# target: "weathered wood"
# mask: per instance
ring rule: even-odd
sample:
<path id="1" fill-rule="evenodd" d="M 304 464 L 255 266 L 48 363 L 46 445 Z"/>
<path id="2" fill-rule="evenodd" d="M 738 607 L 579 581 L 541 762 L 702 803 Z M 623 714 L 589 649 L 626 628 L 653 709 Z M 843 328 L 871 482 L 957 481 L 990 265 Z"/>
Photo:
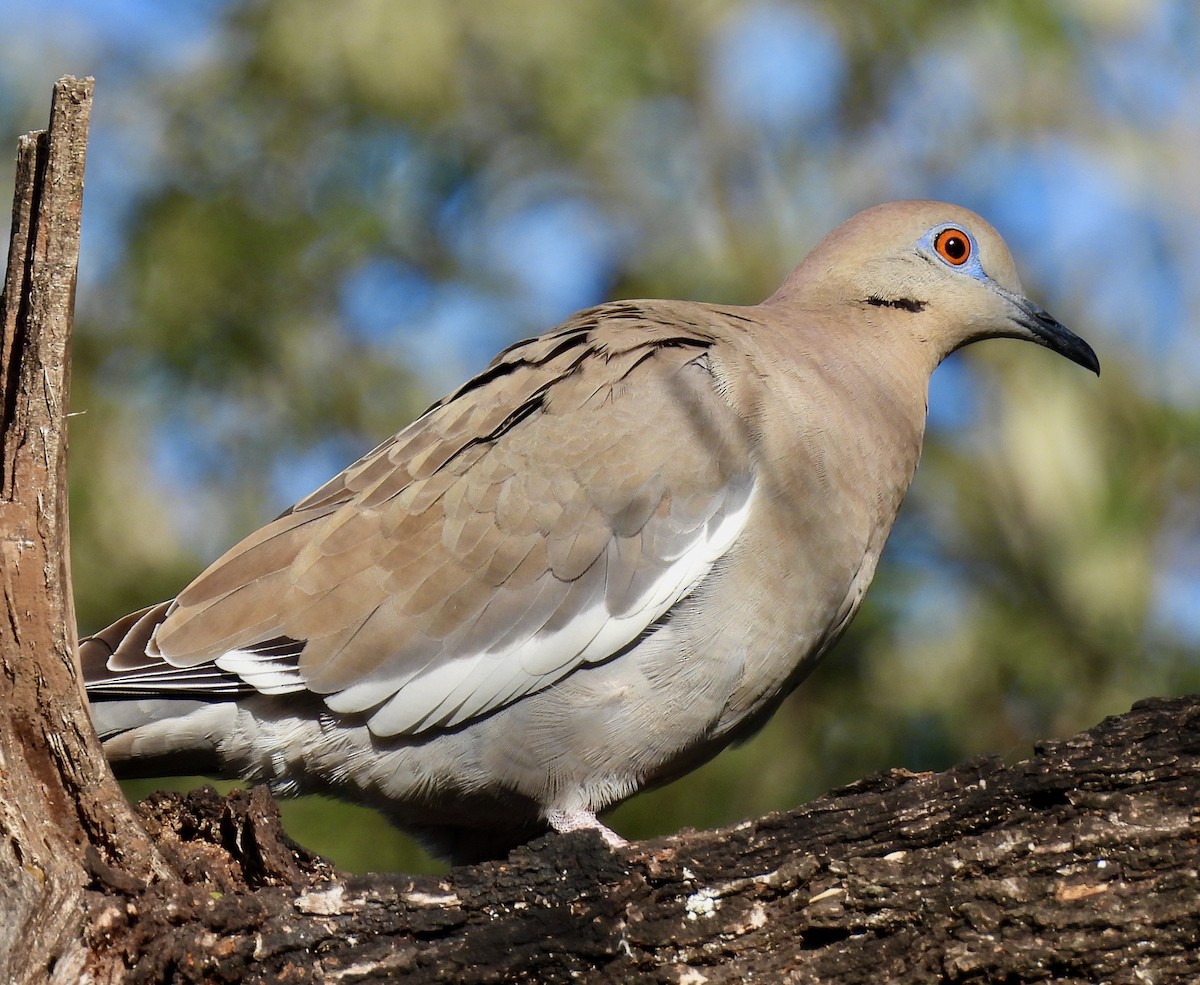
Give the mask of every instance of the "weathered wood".
<path id="1" fill-rule="evenodd" d="M 0 777 L 0 981 L 76 981 L 82 961 L 83 888 L 89 880 L 85 859 L 93 856 L 99 864 L 140 867 L 149 875 L 150 847 L 127 808 L 95 742 L 75 670 L 75 623 L 69 577 L 66 487 L 66 413 L 70 384 L 69 357 L 92 80 L 63 79 L 54 87 L 49 130 L 20 139 L 13 221 L 0 317 L 0 606 Z"/>
<path id="2" fill-rule="evenodd" d="M 886 773 L 863 780 L 795 811 L 716 832 L 692 833 L 614 853 L 591 834 L 552 836 L 514 853 L 507 862 L 454 869 L 445 877 L 341 876 L 285 840 L 266 794 L 161 796 L 143 807 L 164 851 L 190 879 L 189 894 L 166 898 L 157 889 L 128 901 L 118 892 L 105 898 L 106 945 L 133 956 L 130 982 L 273 982 L 372 981 L 395 975 L 407 982 L 840 982 L 1195 982 L 1200 975 L 1200 697 L 1145 703 L 1070 740 L 1042 744 L 1031 758 L 1011 766 L 985 758 L 940 774 Z"/>

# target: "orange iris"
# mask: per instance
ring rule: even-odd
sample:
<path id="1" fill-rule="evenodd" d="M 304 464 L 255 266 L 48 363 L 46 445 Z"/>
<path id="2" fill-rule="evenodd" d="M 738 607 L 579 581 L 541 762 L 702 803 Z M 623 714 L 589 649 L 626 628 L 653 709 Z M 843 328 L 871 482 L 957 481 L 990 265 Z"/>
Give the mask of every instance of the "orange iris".
<path id="1" fill-rule="evenodd" d="M 949 263 L 955 266 L 961 266 L 969 259 L 972 251 L 971 241 L 968 235 L 960 229 L 953 227 L 948 227 L 939 233 L 934 242 L 934 246 L 938 254 Z"/>

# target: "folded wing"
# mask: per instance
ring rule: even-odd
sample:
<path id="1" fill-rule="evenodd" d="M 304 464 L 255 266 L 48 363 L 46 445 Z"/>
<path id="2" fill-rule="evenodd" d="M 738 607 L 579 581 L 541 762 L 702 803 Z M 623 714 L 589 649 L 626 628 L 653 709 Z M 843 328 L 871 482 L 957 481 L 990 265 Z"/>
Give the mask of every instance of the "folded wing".
<path id="1" fill-rule="evenodd" d="M 706 356 L 712 340 L 702 330 L 657 322 L 652 310 L 622 303 L 583 313 L 556 332 L 506 350 L 488 369 L 309 497 L 229 551 L 168 605 L 130 616 L 89 643 L 107 658 L 109 691 L 175 690 L 221 697 L 236 690 L 319 692 L 332 712 L 365 715 L 373 733 L 391 736 L 460 725 L 551 684 L 583 665 L 609 660 L 647 633 L 718 564 L 743 527 L 754 491 L 747 433 L 720 395 Z"/>

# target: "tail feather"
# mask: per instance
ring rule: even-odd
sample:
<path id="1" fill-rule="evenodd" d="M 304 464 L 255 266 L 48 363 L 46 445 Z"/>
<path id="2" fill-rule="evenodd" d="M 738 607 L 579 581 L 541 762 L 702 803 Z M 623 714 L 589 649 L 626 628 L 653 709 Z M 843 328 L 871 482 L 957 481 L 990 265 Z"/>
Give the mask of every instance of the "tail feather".
<path id="1" fill-rule="evenodd" d="M 80 641 L 79 648 L 80 658 L 86 682 L 99 680 L 115 672 L 126 672 L 151 667 L 162 662 L 148 652 L 155 631 L 165 618 L 173 600 L 169 600 L 145 608 L 125 616 L 103 630 Z"/>
<path id="2" fill-rule="evenodd" d="M 174 700 L 141 699 L 137 700 L 105 700 L 91 705 L 92 719 L 113 770 L 119 779 L 128 779 L 177 775 L 204 775 L 216 777 L 230 775 L 219 757 L 217 740 L 230 726 L 236 714 L 236 706 L 199 700 Z"/>
<path id="3" fill-rule="evenodd" d="M 235 673 L 221 669 L 214 663 L 204 663 L 189 667 L 176 667 L 152 650 L 154 634 L 167 615 L 172 602 L 163 602 L 125 616 L 100 632 L 80 641 L 79 650 L 81 667 L 88 696 L 93 703 L 123 699 L 172 698 L 188 696 L 211 701 L 228 700 L 240 694 L 252 692 L 254 688 Z"/>

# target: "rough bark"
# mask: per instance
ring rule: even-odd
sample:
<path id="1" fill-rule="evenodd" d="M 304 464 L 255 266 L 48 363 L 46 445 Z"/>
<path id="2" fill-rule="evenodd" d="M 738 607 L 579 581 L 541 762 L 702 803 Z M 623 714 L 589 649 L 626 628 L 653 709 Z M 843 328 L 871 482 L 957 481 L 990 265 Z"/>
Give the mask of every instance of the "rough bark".
<path id="1" fill-rule="evenodd" d="M 133 982 L 355 982 L 400 977 L 407 982 L 741 982 L 1133 982 L 1162 984 L 1200 981 L 1200 697 L 1145 702 L 1075 738 L 1042 744 L 1031 758 L 1011 766 L 985 758 L 939 774 L 886 773 L 866 779 L 796 810 L 721 831 L 690 833 L 614 853 L 592 834 L 550 836 L 497 863 L 454 869 L 446 877 L 342 876 L 285 840 L 266 792 L 162 796 L 143 806 L 161 846 L 189 882 L 187 893 L 166 897 L 154 888 L 130 901 L 112 893 L 93 904 L 104 934 L 91 943 L 109 958 L 122 954 Z"/>
<path id="2" fill-rule="evenodd" d="M 69 349 L 82 203 L 83 176 L 92 82 L 67 78 L 55 85 L 49 131 L 26 135 L 20 140 L 10 248 L 0 309 L 0 590 L 0 709 L 0 919 L 0 981 L 78 980 L 74 969 L 81 960 L 82 896 L 89 865 L 149 868 L 150 848 L 123 800 L 95 743 L 74 666 L 75 630 L 67 560 L 66 461 L 65 415 L 69 390 Z"/>
<path id="3" fill-rule="evenodd" d="M 1045 744 L 1014 767 L 986 758 L 941 774 L 887 773 L 864 780 L 790 813 L 613 851 L 591 834 L 549 837 L 516 852 L 505 862 L 456 869 L 444 877 L 346 876 L 287 840 L 265 791 L 156 797 L 132 814 L 111 780 L 83 708 L 73 661 L 64 470 L 69 335 L 90 82 L 66 79 L 56 87 L 50 134 L 23 140 L 0 344 L 0 542 L 4 615 L 0 629 L 0 981 L 261 982 L 373 981 L 701 982 L 1187 982 L 1200 980 L 1200 697 L 1148 702 L 1073 739 Z"/>

